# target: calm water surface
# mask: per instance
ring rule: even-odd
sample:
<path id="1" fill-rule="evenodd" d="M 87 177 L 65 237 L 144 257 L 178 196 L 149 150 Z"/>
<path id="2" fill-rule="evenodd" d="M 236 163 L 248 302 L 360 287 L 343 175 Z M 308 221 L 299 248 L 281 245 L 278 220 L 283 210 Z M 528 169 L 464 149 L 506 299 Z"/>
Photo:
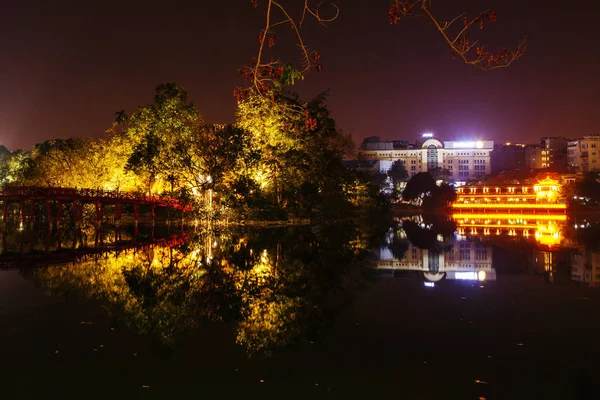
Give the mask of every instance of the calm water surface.
<path id="1" fill-rule="evenodd" d="M 590 220 L 563 223 L 555 240 L 512 232 L 489 235 L 458 228 L 448 221 L 428 221 L 415 217 L 380 223 L 375 227 L 353 225 L 221 230 L 190 232 L 147 227 L 96 228 L 6 226 L 0 259 L 0 392 L 3 398 L 173 398 L 215 396 L 222 398 L 371 398 L 375 396 L 409 399 L 585 399 L 600 396 L 600 259 L 600 229 Z"/>

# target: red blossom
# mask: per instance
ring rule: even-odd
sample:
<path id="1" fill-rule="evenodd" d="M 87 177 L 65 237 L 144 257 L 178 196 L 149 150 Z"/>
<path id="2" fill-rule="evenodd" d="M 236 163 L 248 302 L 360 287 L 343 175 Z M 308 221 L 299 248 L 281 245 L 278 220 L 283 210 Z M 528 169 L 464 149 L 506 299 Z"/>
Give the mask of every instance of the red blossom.
<path id="1" fill-rule="evenodd" d="M 308 118 L 305 122 L 305 127 L 312 131 L 316 129 L 317 122 L 315 118 Z"/>
<path id="2" fill-rule="evenodd" d="M 389 8 L 388 13 L 388 17 L 390 24 L 397 24 L 400 19 L 400 11 L 398 6 L 396 5 L 391 5 Z"/>

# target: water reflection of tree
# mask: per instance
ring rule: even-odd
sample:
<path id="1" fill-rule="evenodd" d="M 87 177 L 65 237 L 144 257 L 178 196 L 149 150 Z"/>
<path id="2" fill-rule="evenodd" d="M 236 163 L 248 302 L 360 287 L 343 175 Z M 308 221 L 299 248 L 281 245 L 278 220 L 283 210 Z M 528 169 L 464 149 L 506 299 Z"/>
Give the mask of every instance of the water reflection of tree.
<path id="1" fill-rule="evenodd" d="M 427 249 L 435 251 L 441 251 L 445 249 L 450 245 L 456 230 L 456 223 L 442 215 L 430 215 L 424 217 L 420 223 L 410 220 L 406 220 L 402 221 L 402 228 L 406 234 L 408 240 L 415 246 L 422 249 Z M 442 241 L 438 240 L 438 236 L 442 236 Z"/>
<path id="2" fill-rule="evenodd" d="M 236 341 L 251 353 L 262 353 L 303 340 L 316 341 L 323 335 L 335 312 L 363 282 L 369 269 L 363 261 L 371 246 L 371 237 L 383 236 L 349 224 L 331 226 L 267 229 L 233 233 L 209 233 L 198 235 L 189 242 L 176 248 L 155 248 L 142 252 L 126 251 L 80 262 L 74 265 L 51 267 L 34 271 L 34 278 L 50 293 L 69 296 L 77 295 L 102 301 L 116 318 L 138 332 L 151 334 L 170 346 L 182 332 L 196 329 L 205 321 L 224 321 L 233 323 L 236 328 Z"/>

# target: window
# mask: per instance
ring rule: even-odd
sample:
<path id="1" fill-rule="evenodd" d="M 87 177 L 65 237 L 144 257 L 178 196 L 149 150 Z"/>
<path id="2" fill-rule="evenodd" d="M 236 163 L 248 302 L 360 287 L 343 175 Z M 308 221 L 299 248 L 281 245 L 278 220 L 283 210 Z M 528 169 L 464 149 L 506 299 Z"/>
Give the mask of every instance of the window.
<path id="1" fill-rule="evenodd" d="M 475 252 L 475 260 L 478 261 L 487 261 L 487 250 L 485 249 L 476 249 Z"/>
<path id="2" fill-rule="evenodd" d="M 411 171 L 416 171 L 416 166 L 414 165 L 412 166 L 411 167 Z"/>
<path id="3" fill-rule="evenodd" d="M 416 259 L 417 257 L 417 248 L 412 247 L 414 248 L 411 249 L 411 253 L 412 259 Z"/>
<path id="4" fill-rule="evenodd" d="M 455 260 L 455 250 L 453 247 L 448 253 L 448 259 L 451 260 Z"/>
<path id="5" fill-rule="evenodd" d="M 411 160 L 411 164 L 416 164 L 416 160 Z"/>
<path id="6" fill-rule="evenodd" d="M 459 259 L 462 260 L 469 260 L 471 259 L 470 255 L 471 255 L 470 249 L 465 249 L 461 248 L 459 251 Z"/>

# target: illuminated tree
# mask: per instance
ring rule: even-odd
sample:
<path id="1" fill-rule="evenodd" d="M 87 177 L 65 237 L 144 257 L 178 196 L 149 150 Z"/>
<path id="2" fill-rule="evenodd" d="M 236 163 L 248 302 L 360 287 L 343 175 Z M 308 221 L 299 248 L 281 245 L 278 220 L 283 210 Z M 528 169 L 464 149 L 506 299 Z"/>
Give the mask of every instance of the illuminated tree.
<path id="1" fill-rule="evenodd" d="M 188 142 L 195 132 L 204 122 L 197 109 L 187 99 L 187 94 L 182 87 L 172 83 L 160 84 L 156 89 L 153 104 L 139 107 L 127 118 L 121 114 L 118 115 L 123 124 L 123 134 L 134 147 L 127 163 L 127 169 L 133 171 L 145 180 L 149 193 L 155 189 L 160 192 L 168 182 L 172 191 L 175 185 L 181 185 L 177 167 L 181 164 L 181 153 L 178 149 L 182 142 Z M 157 182 L 159 187 L 153 188 Z"/>
<path id="2" fill-rule="evenodd" d="M 4 152 L 0 159 L 0 186 L 9 185 L 14 185 L 23 184 L 30 173 L 33 163 L 31 156 L 31 152 L 21 150 L 17 150 L 7 154 Z"/>
<path id="3" fill-rule="evenodd" d="M 238 181 L 238 187 L 246 187 L 285 210 L 297 216 L 310 217 L 332 213 L 352 215 L 354 202 L 352 198 L 358 194 L 359 181 L 363 178 L 348 170 L 342 164 L 342 159 L 353 151 L 354 146 L 348 136 L 338 130 L 325 104 L 327 93 L 323 93 L 307 103 L 302 103 L 297 95 L 278 90 L 273 92 L 274 98 L 270 100 L 256 93 L 239 102 L 237 114 L 237 124 L 251 133 L 251 144 L 260 156 L 260 160 L 244 180 Z M 287 111 L 303 109 L 303 113 Z M 252 186 L 257 186 L 260 191 L 256 191 Z"/>
<path id="4" fill-rule="evenodd" d="M 129 148 L 120 137 L 109 137 L 104 139 L 77 138 L 50 140 L 35 146 L 32 152 L 32 160 L 26 183 L 34 185 L 87 188 L 111 190 L 136 191 L 141 184 L 134 174 L 124 170 L 128 155 Z"/>

